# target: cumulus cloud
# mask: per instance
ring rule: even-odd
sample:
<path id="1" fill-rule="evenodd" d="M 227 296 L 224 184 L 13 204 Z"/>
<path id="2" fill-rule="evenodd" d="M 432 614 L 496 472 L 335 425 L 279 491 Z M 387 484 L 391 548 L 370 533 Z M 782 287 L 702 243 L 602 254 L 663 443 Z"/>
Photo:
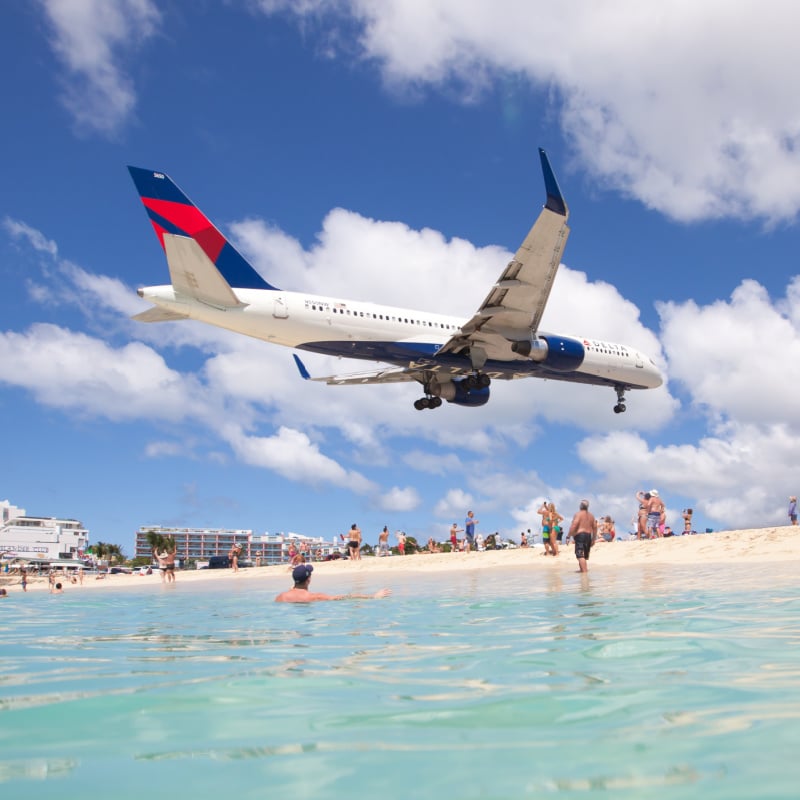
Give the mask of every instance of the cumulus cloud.
<path id="1" fill-rule="evenodd" d="M 229 423 L 223 426 L 225 437 L 239 458 L 245 463 L 268 468 L 290 479 L 313 484 L 330 484 L 346 488 L 360 494 L 374 491 L 374 484 L 355 471 L 345 469 L 334 460 L 323 454 L 317 445 L 304 432 L 281 426 L 274 436 L 248 436 L 236 425 Z"/>
<path id="2" fill-rule="evenodd" d="M 98 416 L 117 421 L 145 418 L 175 421 L 183 419 L 197 410 L 198 385 L 194 378 L 170 369 L 161 356 L 146 346 L 136 342 L 115 348 L 93 337 L 49 324 L 35 324 L 26 333 L 0 332 L 0 382 L 27 389 L 44 405 L 72 410 L 82 415 Z"/>
<path id="3" fill-rule="evenodd" d="M 680 221 L 729 216 L 777 221 L 794 219 L 800 206 L 800 119 L 796 112 L 794 76 L 800 72 L 800 54 L 794 33 L 800 23 L 800 8 L 789 0 L 774 0 L 767 15 L 759 2 L 667 3 L 656 12 L 636 0 L 596 4 L 518 0 L 431 0 L 425 2 L 354 0 L 260 0 L 264 12 L 296 15 L 307 26 L 318 22 L 331 51 L 351 56 L 352 36 L 336 36 L 335 29 L 358 25 L 360 57 L 377 65 L 390 87 L 431 87 L 448 91 L 460 86 L 465 100 L 509 74 L 525 76 L 531 85 L 546 90 L 581 165 L 603 182 Z"/>
<path id="4" fill-rule="evenodd" d="M 466 511 L 470 510 L 474 502 L 474 497 L 463 489 L 458 488 L 449 490 L 446 493 L 436 504 L 434 508 L 434 515 L 439 518 L 452 518 L 454 521 L 460 519 L 466 515 Z"/>
<path id="5" fill-rule="evenodd" d="M 112 136 L 127 119 L 135 107 L 136 95 L 131 78 L 125 73 L 123 54 L 154 35 L 160 15 L 154 3 L 149 0 L 117 0 L 113 3 L 102 0 L 40 0 L 51 30 L 51 44 L 55 53 L 66 69 L 62 101 L 74 120 L 78 130 Z"/>
<path id="6" fill-rule="evenodd" d="M 388 491 L 381 495 L 378 499 L 377 504 L 380 509 L 390 512 L 401 512 L 412 511 L 419 507 L 421 499 L 417 490 L 413 487 L 393 487 Z"/>

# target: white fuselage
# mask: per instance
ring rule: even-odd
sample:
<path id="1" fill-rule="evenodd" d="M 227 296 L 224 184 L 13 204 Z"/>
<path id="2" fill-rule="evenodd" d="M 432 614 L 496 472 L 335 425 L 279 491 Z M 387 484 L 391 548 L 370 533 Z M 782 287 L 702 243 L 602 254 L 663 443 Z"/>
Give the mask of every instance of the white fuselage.
<path id="1" fill-rule="evenodd" d="M 171 284 L 140 289 L 140 296 L 157 306 L 195 320 L 280 345 L 339 356 L 371 360 L 407 366 L 418 361 L 434 358 L 437 349 L 460 331 L 465 319 L 409 309 L 287 291 L 252 289 L 235 289 L 242 306 L 234 308 L 219 308 L 177 293 Z M 486 372 L 492 377 L 524 377 L 528 375 L 586 383 L 628 386 L 632 388 L 656 388 L 664 381 L 654 362 L 632 347 L 591 339 L 580 339 L 584 349 L 584 361 L 569 377 L 537 372 L 538 366 L 528 358 L 512 353 L 509 343 L 506 349 L 488 353 Z"/>

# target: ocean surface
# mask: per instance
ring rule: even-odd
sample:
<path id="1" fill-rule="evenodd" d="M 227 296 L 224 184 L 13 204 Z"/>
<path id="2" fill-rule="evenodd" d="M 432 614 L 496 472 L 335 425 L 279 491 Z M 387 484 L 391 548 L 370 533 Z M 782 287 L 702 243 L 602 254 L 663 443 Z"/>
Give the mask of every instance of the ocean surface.
<path id="1" fill-rule="evenodd" d="M 421 576 L 314 576 L 317 591 L 374 591 L 385 582 L 395 591 L 389 599 L 292 606 L 274 603 L 275 585 L 229 581 L 168 587 L 19 594 L 0 602 L 0 796 L 7 798 L 316 798 L 518 798 L 522 797 L 705 798 L 793 798 L 800 796 L 800 585 L 796 564 L 638 567 L 564 575 L 522 569 Z"/>

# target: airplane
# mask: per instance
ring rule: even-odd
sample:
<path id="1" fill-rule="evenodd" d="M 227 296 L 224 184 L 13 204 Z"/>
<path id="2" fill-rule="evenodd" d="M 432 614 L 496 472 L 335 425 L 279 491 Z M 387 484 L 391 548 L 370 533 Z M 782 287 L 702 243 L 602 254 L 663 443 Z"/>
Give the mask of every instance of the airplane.
<path id="1" fill-rule="evenodd" d="M 297 354 L 293 355 L 301 377 L 334 385 L 354 385 L 419 382 L 425 394 L 413 403 L 417 410 L 438 408 L 445 402 L 474 408 L 488 403 L 492 381 L 530 377 L 612 387 L 616 394 L 615 414 L 626 411 L 625 394 L 628 390 L 657 388 L 664 381 L 655 362 L 632 346 L 547 332 L 539 328 L 569 233 L 567 224 L 569 212 L 546 153 L 539 149 L 547 199 L 531 230 L 470 319 L 352 300 L 281 290 L 264 279 L 165 173 L 129 166 L 129 170 L 166 257 L 172 284 L 139 288 L 137 294 L 154 306 L 132 318 L 143 323 L 191 319 L 273 343 L 313 353 L 379 362 L 390 366 L 372 371 L 312 378 Z"/>

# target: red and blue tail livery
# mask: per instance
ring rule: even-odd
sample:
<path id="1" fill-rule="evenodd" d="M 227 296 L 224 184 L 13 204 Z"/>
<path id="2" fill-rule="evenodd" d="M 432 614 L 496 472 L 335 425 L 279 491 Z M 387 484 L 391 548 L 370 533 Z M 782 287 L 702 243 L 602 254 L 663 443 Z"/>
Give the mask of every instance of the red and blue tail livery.
<path id="1" fill-rule="evenodd" d="M 171 179 L 163 173 L 130 166 L 128 168 L 161 245 L 165 250 L 164 233 L 193 238 L 231 286 L 254 289 L 274 290 L 226 239 L 223 235 L 187 197 Z"/>
<path id="2" fill-rule="evenodd" d="M 625 394 L 628 390 L 655 388 L 663 382 L 655 362 L 630 346 L 543 331 L 540 324 L 569 234 L 569 211 L 545 151 L 539 150 L 547 200 L 525 239 L 471 317 L 453 317 L 431 312 L 278 289 L 263 279 L 208 219 L 164 173 L 128 167 L 166 257 L 172 283 L 138 289 L 138 294 L 154 306 L 133 318 L 147 323 L 191 319 L 273 343 L 319 354 L 372 361 L 390 365 L 364 372 L 313 378 L 295 353 L 295 361 L 302 378 L 336 385 L 363 385 L 407 382 L 420 384 L 425 394 L 413 403 L 418 410 L 439 408 L 444 402 L 472 408 L 488 403 L 491 383 L 530 377 L 611 387 L 616 394 L 615 413 L 626 411 Z M 440 267 L 457 277 L 455 266 L 445 263 Z"/>

